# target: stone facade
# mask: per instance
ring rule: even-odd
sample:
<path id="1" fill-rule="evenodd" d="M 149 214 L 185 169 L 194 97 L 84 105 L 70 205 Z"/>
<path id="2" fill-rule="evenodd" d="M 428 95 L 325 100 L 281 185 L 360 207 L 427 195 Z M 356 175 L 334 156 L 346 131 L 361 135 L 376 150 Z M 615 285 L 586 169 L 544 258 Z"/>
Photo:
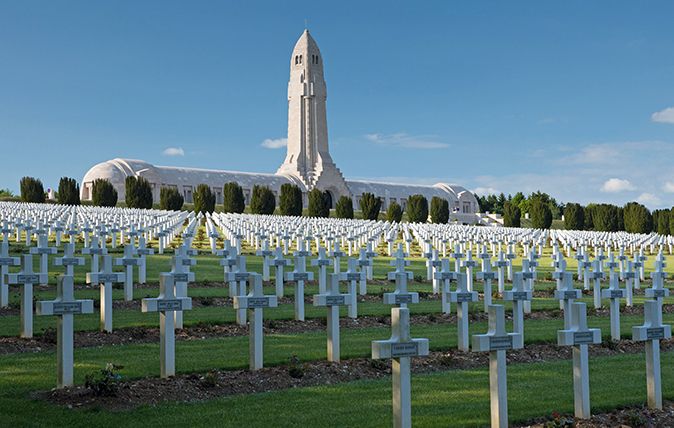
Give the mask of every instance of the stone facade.
<path id="1" fill-rule="evenodd" d="M 254 184 L 269 186 L 278 198 L 282 183 L 291 183 L 299 186 L 305 196 L 314 188 L 329 192 L 334 204 L 341 195 L 352 198 L 356 210 L 362 192 L 370 192 L 382 198 L 384 210 L 394 201 L 405 207 L 409 195 L 421 194 L 430 200 L 434 195 L 449 200 L 451 217 L 463 223 L 473 223 L 477 221 L 478 203 L 473 194 L 460 186 L 442 183 L 429 186 L 357 181 L 346 181 L 329 154 L 326 106 L 327 88 L 323 75 L 323 61 L 319 48 L 313 38 L 306 29 L 295 45 L 290 61 L 290 79 L 288 85 L 288 138 L 287 153 L 284 161 L 275 174 L 254 173 L 159 166 L 155 166 L 141 160 L 115 159 L 95 165 L 85 175 L 82 181 L 81 196 L 83 200 L 91 200 L 91 185 L 96 178 L 109 179 L 118 192 L 120 200 L 124 198 L 124 181 L 127 176 L 142 176 L 152 184 L 155 202 L 159 199 L 159 190 L 163 187 L 175 187 L 182 193 L 186 202 L 192 202 L 192 193 L 199 184 L 207 184 L 213 189 L 217 203 L 222 203 L 222 187 L 226 182 L 237 181 L 242 187 L 248 204 Z"/>

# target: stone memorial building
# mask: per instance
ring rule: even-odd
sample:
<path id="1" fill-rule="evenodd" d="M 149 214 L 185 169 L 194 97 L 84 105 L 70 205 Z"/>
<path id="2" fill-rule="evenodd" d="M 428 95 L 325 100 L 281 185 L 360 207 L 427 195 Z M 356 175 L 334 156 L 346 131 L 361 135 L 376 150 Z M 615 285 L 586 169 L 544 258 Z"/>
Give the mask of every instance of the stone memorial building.
<path id="1" fill-rule="evenodd" d="M 432 185 L 415 185 L 354 180 L 346 180 L 333 161 L 329 152 L 326 113 L 327 88 L 324 78 L 322 57 L 318 45 L 306 29 L 295 45 L 290 61 L 290 79 L 288 85 L 288 127 L 286 159 L 275 173 L 257 173 L 164 166 L 156 166 L 140 160 L 116 158 L 93 166 L 82 179 L 81 196 L 82 200 L 90 200 L 93 181 L 100 178 L 108 179 L 117 190 L 120 199 L 124 199 L 126 176 L 141 176 L 148 180 L 152 187 L 155 202 L 159 200 L 159 192 L 162 187 L 176 188 L 182 193 L 187 203 L 192 202 L 192 195 L 197 186 L 202 183 L 210 186 L 216 196 L 216 203 L 222 203 L 222 189 L 224 184 L 233 181 L 241 185 L 248 205 L 254 184 L 268 186 L 278 198 L 281 185 L 285 183 L 297 184 L 302 190 L 306 206 L 308 192 L 315 188 L 328 192 L 334 206 L 339 196 L 349 196 L 357 209 L 362 193 L 369 192 L 381 198 L 383 211 L 394 201 L 405 208 L 408 196 L 422 193 L 429 201 L 434 195 L 449 200 L 451 218 L 463 223 L 474 223 L 479 221 L 476 214 L 479 210 L 478 202 L 471 192 L 458 185 L 443 183 Z"/>

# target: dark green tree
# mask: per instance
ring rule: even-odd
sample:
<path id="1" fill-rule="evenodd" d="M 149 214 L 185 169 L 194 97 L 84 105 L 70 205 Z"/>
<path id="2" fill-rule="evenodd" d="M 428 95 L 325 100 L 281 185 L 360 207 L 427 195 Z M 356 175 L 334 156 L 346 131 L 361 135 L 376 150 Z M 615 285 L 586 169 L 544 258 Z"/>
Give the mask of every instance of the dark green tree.
<path id="1" fill-rule="evenodd" d="M 352 199 L 346 196 L 340 196 L 336 204 L 335 213 L 337 218 L 350 219 L 354 219 L 354 213 Z"/>
<path id="2" fill-rule="evenodd" d="M 118 198 L 118 193 L 112 184 L 106 179 L 95 179 L 92 185 L 92 204 L 95 206 L 112 207 L 116 206 Z"/>
<path id="3" fill-rule="evenodd" d="M 148 209 L 152 208 L 153 202 L 152 188 L 149 182 L 143 177 L 130 176 L 125 178 L 125 203 L 128 208 L 139 208 Z"/>
<path id="4" fill-rule="evenodd" d="M 223 187 L 223 212 L 228 213 L 243 213 L 245 209 L 245 201 L 244 197 L 243 190 L 240 185 L 236 182 L 228 182 Z"/>
<path id="5" fill-rule="evenodd" d="M 670 210 L 657 210 L 653 212 L 653 220 L 655 224 L 655 232 L 661 235 L 670 235 Z M 656 223 L 656 216 L 658 221 Z M 656 215 L 657 211 L 657 217 Z"/>
<path id="6" fill-rule="evenodd" d="M 585 223 L 584 209 L 580 204 L 576 203 L 569 203 L 565 205 L 564 215 L 564 219 L 565 229 L 570 230 L 583 230 Z"/>
<path id="7" fill-rule="evenodd" d="M 671 235 L 674 235 L 674 206 L 673 208 L 669 210 L 669 231 Z"/>
<path id="8" fill-rule="evenodd" d="M 403 211 L 401 205 L 396 202 L 391 202 L 386 212 L 387 217 L 387 221 L 392 222 L 400 223 L 402 221 Z"/>
<path id="9" fill-rule="evenodd" d="M 594 230 L 594 215 L 597 209 L 597 204 L 589 203 L 584 209 L 584 230 Z"/>
<path id="10" fill-rule="evenodd" d="M 653 220 L 650 211 L 643 205 L 636 202 L 628 202 L 623 209 L 624 228 L 627 233 L 651 233 L 653 226 Z"/>
<path id="11" fill-rule="evenodd" d="M 532 227 L 538 229 L 549 229 L 552 223 L 552 213 L 549 205 L 543 198 L 535 197 L 530 200 L 530 216 Z"/>
<path id="12" fill-rule="evenodd" d="M 270 215 L 274 213 L 276 206 L 275 196 L 269 187 L 258 185 L 254 185 L 253 187 L 250 207 L 251 213 L 256 214 Z"/>
<path id="13" fill-rule="evenodd" d="M 330 207 L 328 203 L 328 198 L 325 193 L 316 188 L 308 193 L 308 213 L 307 213 L 309 217 L 322 217 L 326 218 L 329 217 L 330 211 Z"/>
<path id="14" fill-rule="evenodd" d="M 620 230 L 620 226 L 623 222 L 621 218 L 621 210 L 617 206 L 609 204 L 597 204 L 593 209 L 592 213 L 593 223 L 593 230 L 607 232 L 614 232 Z"/>
<path id="15" fill-rule="evenodd" d="M 31 177 L 25 176 L 20 181 L 21 201 L 26 202 L 41 203 L 45 203 L 45 194 L 42 182 L 38 179 Z"/>
<path id="16" fill-rule="evenodd" d="M 80 195 L 79 197 L 80 190 L 79 186 L 76 180 L 72 178 L 66 177 L 62 177 L 59 182 L 57 197 L 57 203 L 64 205 L 80 205 Z"/>
<path id="17" fill-rule="evenodd" d="M 432 223 L 439 224 L 446 224 L 449 219 L 449 204 L 446 199 L 435 196 L 431 198 L 430 214 Z"/>
<path id="18" fill-rule="evenodd" d="M 199 213 L 205 214 L 207 212 L 212 213 L 215 209 L 215 196 L 209 186 L 205 184 L 199 184 L 196 189 L 194 193 L 193 198 L 194 212 Z"/>
<path id="19" fill-rule="evenodd" d="M 407 209 L 406 208 L 409 222 L 416 223 L 426 223 L 428 220 L 428 203 L 427 199 L 422 195 L 418 194 L 416 195 L 412 195 L 408 198 Z"/>
<path id="20" fill-rule="evenodd" d="M 279 210 L 282 215 L 291 216 L 301 216 L 303 207 L 302 196 L 302 191 L 297 185 L 286 183 L 280 187 L 280 195 Z"/>
<path id="21" fill-rule="evenodd" d="M 366 192 L 361 195 L 359 204 L 363 219 L 370 220 L 377 220 L 380 212 L 382 202 L 380 198 L 371 193 Z"/>
<path id="22" fill-rule="evenodd" d="M 504 205 L 504 209 L 503 218 L 505 227 L 520 227 L 521 223 L 521 212 L 518 204 L 511 201 L 507 201 Z"/>
<path id="23" fill-rule="evenodd" d="M 184 202 L 184 198 L 176 188 L 165 187 L 160 189 L 160 209 L 165 210 L 170 210 L 177 211 L 182 209 Z"/>

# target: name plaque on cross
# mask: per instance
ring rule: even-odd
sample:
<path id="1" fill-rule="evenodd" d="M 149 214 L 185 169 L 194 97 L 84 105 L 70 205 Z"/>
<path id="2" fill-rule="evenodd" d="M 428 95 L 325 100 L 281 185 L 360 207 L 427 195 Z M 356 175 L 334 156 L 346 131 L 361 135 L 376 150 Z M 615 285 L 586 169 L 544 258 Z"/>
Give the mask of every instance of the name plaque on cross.
<path id="1" fill-rule="evenodd" d="M 11 257 L 0 257 L 0 265 L 14 265 L 14 261 L 15 259 Z"/>
<path id="2" fill-rule="evenodd" d="M 122 265 L 125 266 L 129 266 L 136 265 L 136 259 L 123 259 L 122 261 Z"/>
<path id="3" fill-rule="evenodd" d="M 358 260 L 358 264 L 360 267 L 369 266 L 370 266 L 370 264 L 369 260 Z"/>
<path id="4" fill-rule="evenodd" d="M 512 300 L 529 300 L 529 292 L 512 292 Z"/>
<path id="5" fill-rule="evenodd" d="M 668 293 L 665 289 L 655 289 L 651 288 L 653 289 L 647 289 L 646 292 L 647 297 L 660 298 L 662 298 L 667 297 Z"/>
<path id="6" fill-rule="evenodd" d="M 189 280 L 189 275 L 186 273 L 174 273 L 173 276 L 175 282 L 188 282 Z"/>
<path id="7" fill-rule="evenodd" d="M 346 281 L 359 281 L 361 278 L 361 274 L 359 273 L 347 273 L 346 276 Z"/>
<path id="8" fill-rule="evenodd" d="M 17 281 L 18 283 L 29 284 L 35 284 L 39 282 L 40 278 L 38 274 L 18 274 L 17 277 Z"/>
<path id="9" fill-rule="evenodd" d="M 181 261 L 183 266 L 192 266 L 192 259 L 182 259 L 182 261 Z"/>
<path id="10" fill-rule="evenodd" d="M 248 297 L 247 300 L 247 306 L 249 309 L 262 308 L 267 308 L 270 306 L 269 299 L 268 297 Z"/>
<path id="11" fill-rule="evenodd" d="M 437 275 L 437 279 L 440 280 L 444 281 L 447 280 L 454 280 L 456 275 L 455 272 L 440 272 L 435 275 Z"/>
<path id="12" fill-rule="evenodd" d="M 522 278 L 525 279 L 534 279 L 534 272 L 523 272 L 522 274 Z M 530 265 L 531 267 L 531 262 Z"/>
<path id="13" fill-rule="evenodd" d="M 173 300 L 157 300 L 157 311 L 178 311 L 182 310 L 182 300 L 177 299 Z"/>
<path id="14" fill-rule="evenodd" d="M 608 290 L 609 292 L 609 298 L 622 298 L 624 295 L 624 291 L 622 290 Z"/>
<path id="15" fill-rule="evenodd" d="M 414 303 L 413 300 L 413 295 L 408 293 L 406 294 L 395 294 L 395 304 L 400 304 L 404 303 L 407 304 Z"/>
<path id="16" fill-rule="evenodd" d="M 562 294 L 562 298 L 565 299 L 570 300 L 577 299 L 579 294 L 577 290 L 572 290 L 574 291 L 563 291 Z"/>
<path id="17" fill-rule="evenodd" d="M 586 331 L 584 332 L 574 332 L 573 335 L 573 341 L 574 345 L 588 344 L 592 344 L 594 343 L 594 339 L 595 337 L 593 331 Z"/>
<path id="18" fill-rule="evenodd" d="M 456 303 L 471 302 L 473 301 L 473 292 L 456 292 L 455 295 Z M 449 294 L 448 297 L 449 299 Z"/>
<path id="19" fill-rule="evenodd" d="M 72 266 L 79 265 L 79 259 L 77 258 L 65 258 L 65 257 L 61 259 L 61 264 L 64 266 Z"/>
<path id="20" fill-rule="evenodd" d="M 113 282 L 117 282 L 118 280 L 118 276 L 117 272 L 112 274 L 98 274 L 97 278 L 99 283 Z"/>
<path id="21" fill-rule="evenodd" d="M 489 338 L 489 351 L 505 350 L 509 350 L 513 348 L 513 336 L 495 336 Z"/>
<path id="22" fill-rule="evenodd" d="M 53 315 L 70 314 L 78 314 L 82 313 L 82 309 L 81 302 L 65 302 L 61 303 L 53 303 Z"/>
<path id="23" fill-rule="evenodd" d="M 391 357 L 393 358 L 418 356 L 419 352 L 418 343 L 414 342 L 405 342 L 401 343 L 391 343 Z"/>
<path id="24" fill-rule="evenodd" d="M 52 254 L 53 250 L 52 248 L 37 248 L 36 250 L 36 254 L 41 254 L 39 255 L 46 254 Z"/>
<path id="25" fill-rule="evenodd" d="M 646 336 L 648 340 L 655 340 L 664 339 L 666 336 L 664 327 L 654 327 L 652 328 L 647 328 L 646 331 Z"/>
<path id="26" fill-rule="evenodd" d="M 495 272 L 482 272 L 481 275 L 481 279 L 485 280 L 491 280 L 495 279 Z"/>
<path id="27" fill-rule="evenodd" d="M 142 255 L 149 255 L 153 254 L 153 250 L 151 249 L 146 248 L 144 249 L 137 249 L 137 254 Z"/>
<path id="28" fill-rule="evenodd" d="M 316 259 L 315 262 L 316 266 L 328 266 L 332 265 L 332 261 L 328 259 Z"/>
<path id="29" fill-rule="evenodd" d="M 293 280 L 296 281 L 304 281 L 308 280 L 309 276 L 309 274 L 307 273 L 294 273 L 293 276 Z"/>
<path id="30" fill-rule="evenodd" d="M 345 304 L 345 297 L 342 295 L 338 296 L 326 296 L 325 300 L 327 306 L 340 306 Z"/>
<path id="31" fill-rule="evenodd" d="M 249 276 L 249 273 L 247 272 L 236 272 L 234 275 L 235 282 L 236 281 L 247 281 Z"/>

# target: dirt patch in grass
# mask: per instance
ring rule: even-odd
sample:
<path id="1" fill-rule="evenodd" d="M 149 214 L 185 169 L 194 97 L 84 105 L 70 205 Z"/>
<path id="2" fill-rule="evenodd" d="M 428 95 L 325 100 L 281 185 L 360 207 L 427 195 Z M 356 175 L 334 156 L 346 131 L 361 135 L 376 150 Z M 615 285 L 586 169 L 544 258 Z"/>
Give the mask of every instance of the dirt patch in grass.
<path id="1" fill-rule="evenodd" d="M 566 415 L 554 414 L 547 418 L 539 418 L 520 427 L 533 428 L 560 427 L 592 428 L 615 427 L 659 427 L 674 427 L 674 402 L 668 401 L 664 401 L 662 410 L 650 409 L 642 405 L 621 408 L 608 412 L 597 414 L 586 420 L 576 419 L 570 415 Z"/>
<path id="2" fill-rule="evenodd" d="M 116 382 L 114 396 L 97 396 L 90 387 L 78 386 L 57 390 L 35 392 L 35 397 L 47 400 L 53 403 L 72 408 L 103 408 L 109 410 L 125 410 L 144 405 L 154 405 L 164 401 L 183 402 L 201 401 L 230 395 L 259 393 L 293 388 L 335 384 L 364 379 L 390 378 L 391 364 L 389 360 L 373 360 L 366 358 L 349 359 L 338 363 L 323 361 L 302 362 L 291 356 L 287 364 L 262 369 L 257 371 L 241 370 L 226 371 L 222 370 L 213 370 L 206 373 L 178 375 L 169 379 L 146 378 Z M 412 369 L 414 373 L 428 373 L 442 371 L 488 367 L 488 353 L 472 353 L 450 350 L 445 352 L 432 352 L 428 358 L 413 358 Z M 507 353 L 508 363 L 529 363 L 571 358 L 571 348 L 546 344 L 538 344 Z M 609 346 L 590 346 L 590 355 L 599 356 L 643 352 L 643 344 L 629 341 L 623 341 Z M 616 426 L 611 419 L 597 419 L 598 425 L 576 425 L 589 427 L 604 426 Z M 663 351 L 674 349 L 674 340 L 662 342 Z"/>

